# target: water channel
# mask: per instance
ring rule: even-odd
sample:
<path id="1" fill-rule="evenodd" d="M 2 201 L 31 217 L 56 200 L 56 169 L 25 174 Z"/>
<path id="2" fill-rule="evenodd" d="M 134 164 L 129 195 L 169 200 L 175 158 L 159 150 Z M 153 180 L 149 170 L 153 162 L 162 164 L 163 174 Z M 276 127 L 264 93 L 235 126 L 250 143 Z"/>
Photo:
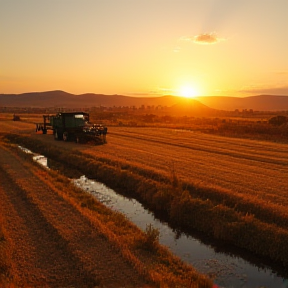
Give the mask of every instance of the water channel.
<path id="1" fill-rule="evenodd" d="M 137 225 L 140 229 L 145 230 L 147 224 L 151 224 L 160 231 L 160 235 L 159 242 L 167 247 L 176 255 L 186 262 L 194 266 L 200 272 L 214 277 L 214 281 L 219 287 L 228 288 L 288 288 L 288 279 L 279 276 L 269 268 L 258 267 L 238 256 L 216 251 L 212 246 L 205 244 L 196 238 L 185 234 L 174 231 L 168 224 L 159 220 L 150 212 L 143 207 L 139 202 L 134 199 L 130 199 L 118 194 L 113 190 L 103 184 L 82 176 L 80 178 L 71 180 L 75 185 L 94 196 L 101 202 L 113 210 L 118 211 L 126 215 L 129 220 Z M 33 154 L 33 159 L 43 166 L 47 167 L 47 159 L 43 156 L 34 154 L 30 151 L 24 148 L 18 147 L 27 153 Z"/>

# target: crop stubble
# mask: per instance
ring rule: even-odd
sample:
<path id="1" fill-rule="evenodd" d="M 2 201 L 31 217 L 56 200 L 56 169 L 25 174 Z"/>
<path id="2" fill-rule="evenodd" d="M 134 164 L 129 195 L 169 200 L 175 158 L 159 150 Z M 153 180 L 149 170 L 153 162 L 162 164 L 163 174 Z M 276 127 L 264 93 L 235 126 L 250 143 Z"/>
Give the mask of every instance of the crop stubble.
<path id="1" fill-rule="evenodd" d="M 93 287 L 100 283 L 108 287 L 117 287 L 123 284 L 142 287 L 143 283 L 140 276 L 127 264 L 119 254 L 91 224 L 89 220 L 84 217 L 70 204 L 61 197 L 58 192 L 38 177 L 33 171 L 33 166 L 23 162 L 0 144 L 0 154 L 1 158 L 0 173 L 1 181 L 0 185 L 1 207 L 0 213 L 5 229 L 5 237 L 10 253 L 8 253 L 10 259 L 6 259 L 14 283 L 21 285 L 34 285 L 44 287 L 66 287 L 70 286 L 87 287 Z"/>
<path id="2" fill-rule="evenodd" d="M 160 175 L 171 176 L 171 172 L 175 172 L 178 179 L 187 184 L 195 184 L 222 190 L 231 195 L 238 195 L 243 200 L 251 203 L 255 206 L 265 205 L 264 209 L 273 210 L 269 215 L 277 214 L 284 219 L 283 223 L 287 223 L 288 216 L 285 208 L 287 204 L 288 164 L 288 156 L 287 145 L 274 143 L 223 137 L 181 130 L 149 128 L 138 128 L 110 127 L 107 136 L 108 144 L 103 146 L 79 145 L 54 141 L 51 135 L 33 135 L 37 138 L 63 148 L 79 150 L 105 162 L 105 158 L 109 162 L 119 163 L 122 167 L 129 166 L 129 169 L 136 169 L 150 171 Z M 270 223 L 274 221 L 273 216 L 270 220 L 264 215 L 261 209 L 258 214 Z M 237 197 L 235 202 L 231 204 L 237 206 Z"/>
<path id="3" fill-rule="evenodd" d="M 91 146 L 83 148 L 83 152 L 100 157 L 112 159 L 168 175 L 172 168 L 179 179 L 185 182 L 191 182 L 229 190 L 233 193 L 237 193 L 249 197 L 255 197 L 278 205 L 280 210 L 284 209 L 288 202 L 288 151 L 286 145 L 281 144 L 240 139 L 226 138 L 187 131 L 164 129 L 138 128 L 111 128 L 108 137 L 108 144 L 97 148 Z"/>

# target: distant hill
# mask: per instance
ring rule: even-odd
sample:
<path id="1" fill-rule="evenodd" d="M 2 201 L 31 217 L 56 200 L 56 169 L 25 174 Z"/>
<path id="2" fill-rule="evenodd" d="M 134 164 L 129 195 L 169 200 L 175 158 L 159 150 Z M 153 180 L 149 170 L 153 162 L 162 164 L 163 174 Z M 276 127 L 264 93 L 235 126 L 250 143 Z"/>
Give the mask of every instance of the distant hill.
<path id="1" fill-rule="evenodd" d="M 220 110 L 234 111 L 236 109 L 242 110 L 245 109 L 252 109 L 256 111 L 279 111 L 288 110 L 288 96 L 258 95 L 260 96 L 252 96 L 243 98 L 237 97 L 212 96 L 204 97 L 197 97 L 196 99 L 202 103 L 212 108 Z"/>
<path id="2" fill-rule="evenodd" d="M 190 99 L 180 98 L 182 100 L 177 103 L 178 104 L 173 105 L 166 110 L 170 114 L 168 115 L 179 116 L 185 116 L 183 115 L 190 116 L 200 116 L 213 115 L 216 110 L 210 108 L 203 104 L 199 101 L 194 99 Z"/>
<path id="3" fill-rule="evenodd" d="M 265 111 L 288 110 L 288 96 L 280 96 L 264 95 L 241 98 L 237 97 L 222 97 L 218 96 L 200 97 L 193 99 L 184 99 L 180 97 L 170 95 L 159 97 L 132 97 L 120 95 L 107 95 L 90 93 L 78 95 L 71 94 L 63 91 L 49 91 L 45 92 L 35 92 L 19 94 L 0 94 L 0 106 L 5 107 L 30 107 L 41 108 L 45 107 L 74 108 L 86 108 L 100 106 L 110 107 L 129 106 L 167 106 L 173 114 L 183 115 L 183 113 L 194 114 L 195 110 L 207 113 L 215 109 L 233 111 L 236 109 L 251 109 L 261 111 Z"/>
<path id="4" fill-rule="evenodd" d="M 132 106 L 136 106 L 137 108 L 143 105 L 146 107 L 149 106 L 154 106 L 171 107 L 175 105 L 180 105 L 173 107 L 177 110 L 179 110 L 181 105 L 184 103 L 190 107 L 199 108 L 208 107 L 196 100 L 192 99 L 185 99 L 176 96 L 148 97 L 132 97 L 120 95 L 112 95 L 94 94 L 90 93 L 78 95 L 67 93 L 63 91 L 49 91 L 45 92 L 35 92 L 19 94 L 0 94 L 0 106 L 5 107 L 50 107 L 73 108 L 81 108 L 101 106 L 107 107 Z"/>
<path id="5" fill-rule="evenodd" d="M 0 106 L 9 107 L 50 107 L 73 108 L 103 106 L 107 107 L 120 106 L 134 106 L 138 107 L 142 105 L 153 105 L 157 106 L 160 105 L 169 107 L 178 103 L 179 101 L 179 97 L 172 96 L 154 97 L 133 97 L 118 95 L 112 95 L 94 94 L 90 93 L 79 95 L 70 94 L 63 91 L 48 91 L 46 92 L 35 92 L 20 94 L 0 94 Z"/>

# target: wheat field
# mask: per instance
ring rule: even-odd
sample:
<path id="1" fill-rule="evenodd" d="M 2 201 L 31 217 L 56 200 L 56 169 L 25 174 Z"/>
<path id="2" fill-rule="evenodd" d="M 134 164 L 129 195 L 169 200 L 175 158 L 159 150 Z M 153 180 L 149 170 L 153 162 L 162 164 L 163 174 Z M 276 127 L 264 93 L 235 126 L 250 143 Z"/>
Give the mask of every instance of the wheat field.
<path id="1" fill-rule="evenodd" d="M 93 147 L 89 146 L 81 147 L 81 151 L 97 157 L 101 157 L 139 168 L 144 169 L 169 176 L 172 169 L 181 181 L 197 183 L 203 185 L 227 190 L 231 193 L 238 194 L 243 197 L 255 197 L 264 201 L 278 205 L 280 210 L 284 209 L 288 202 L 288 152 L 287 145 L 274 143 L 224 137 L 199 133 L 191 131 L 150 128 L 129 128 L 111 127 L 107 137 L 108 145 Z"/>

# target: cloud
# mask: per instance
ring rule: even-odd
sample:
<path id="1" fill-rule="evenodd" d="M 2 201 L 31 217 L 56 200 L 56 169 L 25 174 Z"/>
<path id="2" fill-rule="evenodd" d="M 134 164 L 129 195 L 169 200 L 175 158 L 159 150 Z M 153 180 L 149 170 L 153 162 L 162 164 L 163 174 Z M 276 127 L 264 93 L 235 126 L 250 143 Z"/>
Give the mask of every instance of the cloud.
<path id="1" fill-rule="evenodd" d="M 173 52 L 177 53 L 180 52 L 181 48 L 182 47 L 177 46 L 179 47 L 175 47 L 173 51 Z"/>
<path id="2" fill-rule="evenodd" d="M 183 36 L 178 40 L 183 41 L 189 42 L 193 41 L 194 37 L 184 36 Z"/>
<path id="3" fill-rule="evenodd" d="M 197 44 L 215 44 L 226 39 L 222 38 L 220 38 L 214 33 L 203 33 L 198 35 L 189 37 L 190 36 L 182 36 L 180 39 L 180 41 L 193 42 Z"/>
<path id="4" fill-rule="evenodd" d="M 138 92 L 128 92 L 124 95 L 137 96 L 137 97 L 141 96 L 145 97 L 149 96 L 149 97 L 153 96 L 157 97 L 166 95 L 170 95 L 173 94 L 174 90 L 169 88 L 166 88 L 156 87 L 148 91 Z"/>
<path id="5" fill-rule="evenodd" d="M 288 71 L 276 71 L 278 72 L 274 72 L 278 75 L 284 75 L 284 76 L 288 75 Z"/>
<path id="6" fill-rule="evenodd" d="M 193 40 L 194 43 L 199 44 L 214 44 L 219 42 L 224 39 L 222 39 L 217 37 L 217 35 L 213 33 L 205 33 L 197 35 L 196 35 Z"/>
<path id="7" fill-rule="evenodd" d="M 173 93 L 174 90 L 169 88 L 163 88 L 160 87 L 156 88 L 154 91 L 150 91 L 150 94 L 155 93 L 153 94 L 161 95 L 165 95 Z"/>
<path id="8" fill-rule="evenodd" d="M 253 86 L 249 86 L 251 87 L 247 87 L 240 90 L 239 92 L 243 93 L 252 94 L 258 94 L 281 95 L 288 96 L 288 86 L 274 87 L 269 87 L 265 86 L 261 87 Z"/>

